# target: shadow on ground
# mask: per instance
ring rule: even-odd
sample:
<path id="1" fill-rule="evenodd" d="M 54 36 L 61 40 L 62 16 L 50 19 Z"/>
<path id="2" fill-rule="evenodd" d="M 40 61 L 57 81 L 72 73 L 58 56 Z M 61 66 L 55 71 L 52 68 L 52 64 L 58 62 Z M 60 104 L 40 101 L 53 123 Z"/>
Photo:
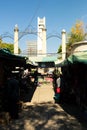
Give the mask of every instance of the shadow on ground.
<path id="1" fill-rule="evenodd" d="M 82 123 L 74 117 L 73 110 L 73 109 L 66 112 L 66 110 L 64 111 L 61 106 L 52 102 L 42 102 L 44 103 L 33 104 L 25 107 L 20 114 L 20 119 L 18 120 L 12 121 L 9 125 L 5 126 L 2 126 L 1 125 L 0 130 L 87 130 L 87 127 L 83 125 L 83 121 Z M 67 105 L 68 109 L 70 108 Z M 64 106 L 63 107 L 64 109 Z"/>
<path id="2" fill-rule="evenodd" d="M 78 122 L 82 124 L 82 126 L 84 126 L 87 130 L 87 113 L 86 113 L 82 111 L 81 110 L 78 105 L 74 104 L 61 104 L 60 106 L 62 107 L 65 112 L 74 117 L 78 120 Z M 86 116 L 86 117 L 85 118 L 85 116 Z"/>
<path id="3" fill-rule="evenodd" d="M 31 102 L 32 98 L 37 87 L 37 85 L 36 87 L 33 83 L 31 87 L 32 88 L 27 89 L 27 91 L 22 91 L 24 90 L 21 91 L 20 100 L 24 102 Z"/>

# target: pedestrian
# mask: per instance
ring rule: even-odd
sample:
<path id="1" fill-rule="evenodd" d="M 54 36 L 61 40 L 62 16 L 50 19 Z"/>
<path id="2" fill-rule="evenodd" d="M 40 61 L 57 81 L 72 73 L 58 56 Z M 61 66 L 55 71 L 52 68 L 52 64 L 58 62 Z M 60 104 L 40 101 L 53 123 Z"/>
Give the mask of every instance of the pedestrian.
<path id="1" fill-rule="evenodd" d="M 8 110 L 10 115 L 12 119 L 18 119 L 19 104 L 20 91 L 19 84 L 18 80 L 11 74 L 13 73 L 10 73 L 7 80 L 7 91 L 8 105 Z"/>
<path id="2" fill-rule="evenodd" d="M 60 103 L 60 98 L 61 90 L 60 86 L 61 88 L 61 76 L 59 74 L 58 77 L 56 80 L 56 86 L 57 84 L 54 97 L 56 103 Z"/>
<path id="3" fill-rule="evenodd" d="M 34 72 L 34 83 L 37 87 L 38 83 L 38 72 L 37 68 Z"/>
<path id="4" fill-rule="evenodd" d="M 52 76 L 53 78 L 53 83 L 54 93 L 56 90 L 57 82 L 56 82 L 58 75 L 57 77 L 57 72 L 56 68 L 55 68 L 52 75 L 54 76 Z"/>

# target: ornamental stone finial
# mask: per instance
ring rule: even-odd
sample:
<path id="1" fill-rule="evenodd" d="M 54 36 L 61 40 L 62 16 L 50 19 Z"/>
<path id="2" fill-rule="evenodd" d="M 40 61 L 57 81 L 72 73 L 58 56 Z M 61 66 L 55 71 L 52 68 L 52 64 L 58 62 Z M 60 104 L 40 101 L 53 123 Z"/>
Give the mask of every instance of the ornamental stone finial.
<path id="1" fill-rule="evenodd" d="M 66 33 L 66 30 L 64 29 L 63 28 L 62 33 Z"/>
<path id="2" fill-rule="evenodd" d="M 14 30 L 15 31 L 19 31 L 18 26 L 16 23 Z"/>

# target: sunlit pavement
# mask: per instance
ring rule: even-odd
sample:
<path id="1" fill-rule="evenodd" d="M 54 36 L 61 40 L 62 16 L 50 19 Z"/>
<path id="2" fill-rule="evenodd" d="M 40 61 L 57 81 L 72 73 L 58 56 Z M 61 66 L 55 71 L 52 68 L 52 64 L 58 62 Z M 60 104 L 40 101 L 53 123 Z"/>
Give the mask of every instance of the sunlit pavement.
<path id="1" fill-rule="evenodd" d="M 33 103 L 37 102 L 35 103 L 46 102 L 54 102 L 53 98 L 54 94 L 54 92 L 51 84 L 46 84 L 42 85 L 40 84 L 37 88 L 32 98 L 32 103 Z"/>
<path id="2" fill-rule="evenodd" d="M 36 90 L 32 98 L 31 102 L 26 102 L 24 105 L 24 106 L 23 110 L 19 113 L 20 117 L 18 120 L 11 121 L 9 124 L 4 126 L 4 125 L 0 127 L 0 130 L 87 130 L 87 128 L 85 124 L 85 121 L 81 122 L 81 120 L 74 115 L 72 114 L 77 112 L 71 106 L 63 105 L 65 106 L 61 105 L 55 104 L 53 99 L 54 93 L 52 85 L 52 83 L 50 82 L 46 84 L 39 84 L 39 85 L 36 89 Z"/>

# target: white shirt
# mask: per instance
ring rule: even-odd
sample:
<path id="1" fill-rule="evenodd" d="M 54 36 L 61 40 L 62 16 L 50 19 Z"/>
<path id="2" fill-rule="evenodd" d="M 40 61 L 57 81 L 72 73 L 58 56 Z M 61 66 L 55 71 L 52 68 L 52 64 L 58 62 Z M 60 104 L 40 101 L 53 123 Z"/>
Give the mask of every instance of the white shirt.
<path id="1" fill-rule="evenodd" d="M 60 87 L 61 81 L 60 76 L 58 79 L 57 77 L 56 84 L 57 82 L 57 87 Z"/>

